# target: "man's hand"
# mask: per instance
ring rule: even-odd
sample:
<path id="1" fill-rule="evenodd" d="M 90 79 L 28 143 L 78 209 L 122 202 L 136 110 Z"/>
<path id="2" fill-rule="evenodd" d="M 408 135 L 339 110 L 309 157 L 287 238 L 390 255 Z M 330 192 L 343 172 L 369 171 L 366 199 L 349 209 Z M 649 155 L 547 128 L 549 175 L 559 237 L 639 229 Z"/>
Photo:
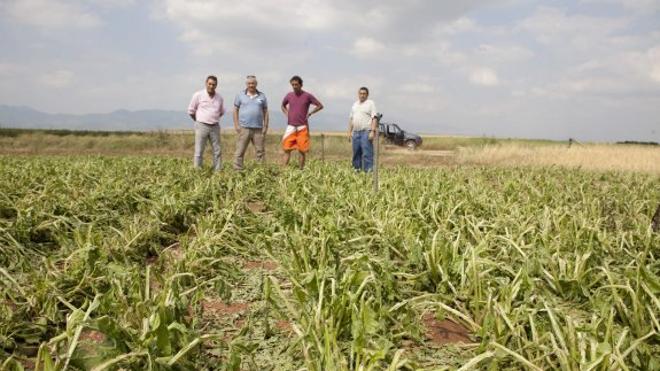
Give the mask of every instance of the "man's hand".
<path id="1" fill-rule="evenodd" d="M 371 142 L 374 139 L 375 135 L 375 131 L 371 130 L 369 133 L 368 138 Z"/>
<path id="2" fill-rule="evenodd" d="M 315 106 L 315 107 L 312 111 L 308 113 L 307 117 L 308 119 L 314 114 L 318 112 L 323 109 L 323 106 L 321 105 L 317 106 Z"/>
<path id="3" fill-rule="evenodd" d="M 264 107 L 263 112 L 263 116 L 264 118 L 262 124 L 263 129 L 262 130 L 262 134 L 265 136 L 267 133 L 269 125 L 269 112 L 267 108 L 268 107 Z"/>
<path id="4" fill-rule="evenodd" d="M 349 143 L 352 142 L 353 123 L 352 118 L 352 114 L 351 117 L 349 119 L 348 125 L 348 129 L 347 133 L 348 135 L 348 139 Z"/>
<path id="5" fill-rule="evenodd" d="M 238 106 L 234 106 L 233 115 L 233 121 L 234 127 L 237 133 L 240 133 L 239 120 L 239 108 Z"/>

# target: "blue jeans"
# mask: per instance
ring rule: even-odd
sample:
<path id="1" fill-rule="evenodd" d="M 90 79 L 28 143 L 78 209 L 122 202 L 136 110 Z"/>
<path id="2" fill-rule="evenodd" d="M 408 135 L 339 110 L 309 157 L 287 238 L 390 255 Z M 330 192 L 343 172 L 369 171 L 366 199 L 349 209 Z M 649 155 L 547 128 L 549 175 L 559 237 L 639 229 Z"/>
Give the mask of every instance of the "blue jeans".
<path id="1" fill-rule="evenodd" d="M 352 163 L 354 169 L 367 172 L 373 170 L 373 146 L 372 141 L 368 139 L 369 134 L 369 130 L 362 130 L 358 131 L 353 131 L 352 136 L 352 148 L 353 152 Z"/>

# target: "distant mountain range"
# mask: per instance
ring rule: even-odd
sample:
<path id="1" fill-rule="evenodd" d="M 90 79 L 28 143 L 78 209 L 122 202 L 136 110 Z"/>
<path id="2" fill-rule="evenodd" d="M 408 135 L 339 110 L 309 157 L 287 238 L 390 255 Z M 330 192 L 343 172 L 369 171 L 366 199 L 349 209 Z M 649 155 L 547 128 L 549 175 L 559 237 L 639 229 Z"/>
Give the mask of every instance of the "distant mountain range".
<path id="1" fill-rule="evenodd" d="M 191 128 L 190 118 L 183 111 L 153 110 L 141 110 L 137 111 L 117 110 L 109 113 L 95 114 L 51 114 L 42 112 L 26 106 L 14 106 L 0 105 L 0 127 L 5 127 L 31 129 L 53 129 L 123 131 L 139 131 L 177 129 Z"/>
<path id="2" fill-rule="evenodd" d="M 26 106 L 12 106 L 0 104 L 0 128 L 39 129 L 56 129 L 102 131 L 149 131 L 158 130 L 189 129 L 193 127 L 190 117 L 183 111 L 159 110 L 142 110 L 132 111 L 121 109 L 109 113 L 91 114 L 55 114 L 45 113 Z M 343 115 L 334 114 L 330 112 L 324 112 L 319 119 L 315 119 L 313 124 L 314 130 L 324 131 L 333 130 L 343 130 L 346 119 Z M 282 131 L 285 126 L 285 119 L 280 111 L 270 111 L 271 128 Z M 222 117 L 221 124 L 223 128 L 232 127 L 232 118 L 228 111 L 227 117 Z"/>

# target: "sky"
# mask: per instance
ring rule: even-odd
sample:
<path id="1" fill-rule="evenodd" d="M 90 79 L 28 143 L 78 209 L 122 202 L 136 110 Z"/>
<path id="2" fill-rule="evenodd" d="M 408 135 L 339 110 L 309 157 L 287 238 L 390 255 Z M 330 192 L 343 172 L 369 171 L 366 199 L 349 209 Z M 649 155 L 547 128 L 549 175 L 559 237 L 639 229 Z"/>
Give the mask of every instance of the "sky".
<path id="1" fill-rule="evenodd" d="M 202 88 L 207 74 L 219 75 L 219 91 L 229 103 L 244 86 L 246 74 L 255 74 L 274 111 L 290 88 L 288 81 L 294 73 L 304 78 L 304 89 L 315 95 L 327 107 L 311 121 L 344 131 L 350 109 L 360 86 L 367 86 L 384 120 L 421 133 L 559 139 L 573 138 L 588 141 L 639 140 L 660 141 L 660 0 L 577 0 L 571 1 L 473 0 L 453 1 L 395 0 L 332 1 L 306 0 L 237 1 L 181 0 L 0 0 L 0 104 L 27 106 L 50 113 L 99 113 L 122 109 L 136 110 L 149 109 L 185 110 L 193 92 Z M 273 127 L 284 126 L 284 116 L 275 114 Z M 231 126 L 229 116 L 220 125 Z"/>

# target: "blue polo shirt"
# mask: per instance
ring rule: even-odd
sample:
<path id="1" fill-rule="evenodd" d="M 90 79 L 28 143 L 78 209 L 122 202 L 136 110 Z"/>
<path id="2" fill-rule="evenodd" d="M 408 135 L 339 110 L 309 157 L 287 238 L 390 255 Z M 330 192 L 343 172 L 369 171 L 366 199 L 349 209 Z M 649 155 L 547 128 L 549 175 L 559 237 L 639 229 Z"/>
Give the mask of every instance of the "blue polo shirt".
<path id="1" fill-rule="evenodd" d="M 250 128 L 263 128 L 264 109 L 267 109 L 267 101 L 266 97 L 263 93 L 258 91 L 255 96 L 250 97 L 246 90 L 236 95 L 233 105 L 239 109 L 239 123 L 241 127 Z"/>

